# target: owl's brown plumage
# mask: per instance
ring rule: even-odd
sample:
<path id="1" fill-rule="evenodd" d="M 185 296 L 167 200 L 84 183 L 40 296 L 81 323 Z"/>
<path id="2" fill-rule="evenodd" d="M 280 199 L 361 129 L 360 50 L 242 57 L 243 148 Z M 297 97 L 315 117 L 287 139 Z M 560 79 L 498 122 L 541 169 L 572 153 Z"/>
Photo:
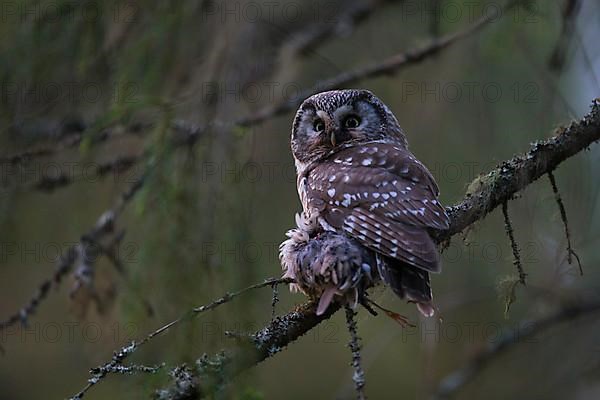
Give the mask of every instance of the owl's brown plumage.
<path id="1" fill-rule="evenodd" d="M 285 272 L 284 276 L 294 279 L 295 283 L 291 285 L 292 290 L 300 289 L 311 297 L 320 299 L 316 314 L 322 314 L 327 308 L 335 295 L 341 295 L 355 305 L 364 294 L 364 289 L 372 285 L 377 279 L 377 259 L 375 253 L 369 250 L 353 239 L 341 233 L 325 232 L 319 228 L 316 219 L 311 221 L 304 218 L 303 214 L 298 214 L 296 220 L 297 227 L 287 232 L 288 239 L 281 244 L 280 249 L 281 262 Z"/>
<path id="2" fill-rule="evenodd" d="M 399 296 L 418 303 L 420 310 L 427 315 L 433 314 L 428 272 L 440 272 L 439 254 L 428 229 L 448 229 L 448 217 L 438 200 L 439 190 L 429 171 L 408 149 L 406 139 L 396 119 L 388 108 L 370 92 L 362 90 L 343 90 L 317 94 L 304 101 L 295 118 L 292 135 L 292 147 L 298 174 L 298 190 L 307 220 L 316 220 L 322 231 L 342 233 L 376 254 L 380 276 Z"/>

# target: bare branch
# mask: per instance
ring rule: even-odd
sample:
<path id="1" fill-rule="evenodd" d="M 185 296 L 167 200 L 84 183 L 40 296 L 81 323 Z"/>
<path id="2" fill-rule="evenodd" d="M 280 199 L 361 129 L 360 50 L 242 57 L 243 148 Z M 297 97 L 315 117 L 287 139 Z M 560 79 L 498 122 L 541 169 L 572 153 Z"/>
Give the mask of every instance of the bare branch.
<path id="1" fill-rule="evenodd" d="M 85 134 L 86 130 L 92 129 L 92 125 L 88 126 L 80 121 L 77 130 L 69 131 L 63 134 L 61 139 L 57 143 L 39 147 L 33 150 L 29 150 L 9 156 L 4 156 L 0 157 L 0 165 L 8 165 L 13 166 L 24 165 L 35 159 L 52 156 L 64 150 L 74 148 L 81 144 L 86 135 Z M 91 144 L 96 145 L 120 137 L 126 134 L 138 134 L 151 126 L 148 124 L 135 123 L 128 126 L 118 126 L 111 128 L 106 128 L 91 136 Z"/>
<path id="2" fill-rule="evenodd" d="M 510 241 L 512 251 L 514 259 L 513 260 L 513 264 L 516 266 L 519 278 L 520 283 L 525 286 L 526 284 L 526 278 L 527 274 L 525 273 L 523 268 L 518 245 L 514 236 L 514 230 L 508 212 L 508 201 L 502 202 L 502 210 L 504 218 L 505 229 Z"/>
<path id="3" fill-rule="evenodd" d="M 464 38 L 474 33 L 495 19 L 497 15 L 485 15 L 466 28 L 439 38 L 433 39 L 426 45 L 400 53 L 377 63 L 361 67 L 351 71 L 344 72 L 336 76 L 320 82 L 311 88 L 301 92 L 295 98 L 277 105 L 265 108 L 252 115 L 237 121 L 237 125 L 248 127 L 256 125 L 280 114 L 294 110 L 304 99 L 317 92 L 341 88 L 364 79 L 393 74 L 404 68 L 421 62 L 449 47 Z M 503 8 L 504 12 L 518 4 L 521 1 L 511 1 Z"/>
<path id="4" fill-rule="evenodd" d="M 0 322 L 0 330 L 4 329 L 17 323 L 20 323 L 26 327 L 29 317 L 35 312 L 42 301 L 45 300 L 50 290 L 54 286 L 59 286 L 63 279 L 70 271 L 77 256 L 77 250 L 75 246 L 70 246 L 60 258 L 59 262 L 51 278 L 46 280 L 40 284 L 37 290 L 26 304 L 18 311 L 4 320 Z"/>
<path id="5" fill-rule="evenodd" d="M 89 370 L 92 377 L 88 379 L 87 385 L 77 394 L 70 398 L 70 400 L 78 400 L 82 399 L 87 391 L 93 386 L 98 383 L 110 373 L 122 374 L 126 374 L 130 375 L 138 372 L 155 373 L 165 365 L 163 364 L 151 367 L 147 366 L 135 365 L 127 366 L 123 365 L 123 361 L 135 350 L 135 343 L 132 344 L 123 348 L 119 351 L 115 352 L 111 361 L 103 365 Z"/>
<path id="6" fill-rule="evenodd" d="M 275 283 L 272 286 L 272 292 L 271 313 L 271 319 L 274 319 L 276 315 L 276 306 L 279 301 L 278 285 L 279 284 Z"/>
<path id="7" fill-rule="evenodd" d="M 548 176 L 559 210 L 565 231 L 565 234 L 567 242 L 567 260 L 569 264 L 572 264 L 573 255 L 574 256 L 578 264 L 580 275 L 583 275 L 583 270 L 581 262 L 579 257 L 572 247 L 571 238 L 566 211 L 562 199 L 558 190 L 553 172 L 549 170 Z"/>
<path id="8" fill-rule="evenodd" d="M 306 98 L 317 92 L 339 88 L 352 84 L 364 79 L 393 74 L 404 68 L 421 62 L 449 47 L 462 39 L 471 35 L 495 19 L 496 15 L 486 15 L 464 29 L 432 40 L 426 45 L 405 51 L 374 64 L 363 66 L 351 71 L 347 71 L 318 83 L 311 88 L 300 92 L 295 98 L 277 105 L 267 107 L 255 113 L 232 122 L 221 122 L 217 121 L 207 124 L 193 124 L 184 120 L 175 120 L 170 127 L 173 133 L 173 144 L 178 145 L 193 145 L 211 126 L 231 128 L 236 126 L 249 127 L 259 124 L 267 120 L 293 110 Z M 53 155 L 65 148 L 73 147 L 79 144 L 83 137 L 83 133 L 77 132 L 68 137 L 65 142 L 58 145 L 25 152 L 11 156 L 0 157 L 0 164 L 16 165 L 27 162 L 35 158 Z M 117 135 L 115 133 L 130 132 L 139 133 L 151 128 L 154 123 L 137 123 L 130 126 L 124 127 L 107 128 L 95 138 L 95 142 L 103 142 Z M 369 5 L 356 7 L 353 11 L 348 13 L 348 18 L 355 23 L 369 14 L 377 5 L 378 1 L 374 1 Z M 336 28 L 330 26 L 307 35 L 301 47 L 312 46 L 312 42 L 322 35 L 330 35 Z M 504 7 L 503 12 L 518 4 L 523 0 L 512 0 Z M 84 133 L 88 127 L 84 125 L 81 129 Z"/>
<path id="9" fill-rule="evenodd" d="M 360 0 L 352 2 L 344 2 L 344 7 L 335 17 L 334 21 L 314 25 L 296 35 L 291 42 L 290 46 L 292 51 L 297 54 L 304 55 L 308 54 L 316 47 L 321 46 L 336 35 L 344 34 L 348 34 L 348 32 L 370 16 L 383 5 L 392 2 L 391 0 L 381 1 L 383 0 Z"/>
<path id="10" fill-rule="evenodd" d="M 98 179 L 107 177 L 110 173 L 119 174 L 127 171 L 141 160 L 141 157 L 137 156 L 119 156 L 113 160 L 95 165 L 93 170 L 85 171 Z M 57 176 L 44 176 L 32 185 L 33 188 L 39 190 L 47 192 L 52 192 L 57 189 L 71 184 L 75 182 L 75 177 L 68 174 L 61 174 Z"/>
<path id="11" fill-rule="evenodd" d="M 536 321 L 523 323 L 520 328 L 492 343 L 471 360 L 465 366 L 445 377 L 441 382 L 432 398 L 439 400 L 449 398 L 474 379 L 495 357 L 508 350 L 522 341 L 532 337 L 552 327 L 564 322 L 570 321 L 583 316 L 600 311 L 600 301 L 596 299 L 594 300 L 568 306 L 549 316 Z"/>
<path id="12" fill-rule="evenodd" d="M 178 318 L 150 333 L 140 340 L 132 342 L 114 353 L 112 360 L 99 367 L 94 368 L 89 372 L 93 375 L 88 381 L 87 385 L 79 392 L 70 399 L 75 400 L 79 400 L 95 385 L 103 379 L 110 373 L 123 373 L 124 369 L 130 371 L 132 367 L 124 367 L 122 364 L 125 359 L 139 348 L 154 338 L 164 333 L 173 327 L 193 316 L 212 310 L 250 291 L 261 288 L 271 286 L 273 287 L 278 284 L 285 284 L 293 282 L 290 278 L 270 278 L 258 283 L 247 287 L 232 293 L 228 293 L 208 304 L 196 307 Z M 153 367 L 156 369 L 147 372 L 156 372 L 157 367 Z M 175 377 L 182 374 L 171 374 Z"/>
<path id="13" fill-rule="evenodd" d="M 352 377 L 357 395 L 357 400 L 362 400 L 367 399 L 364 392 L 365 380 L 365 375 L 361 365 L 360 340 L 357 333 L 356 312 L 347 303 L 345 306 L 346 320 L 350 336 L 349 347 L 352 353 L 352 360 L 351 364 L 354 370 L 353 377 Z"/>
<path id="14" fill-rule="evenodd" d="M 0 330 L 6 328 L 19 322 L 25 325 L 31 315 L 35 313 L 42 301 L 47 298 L 48 293 L 52 287 L 58 287 L 64 278 L 71 270 L 80 253 L 79 247 L 81 242 L 68 247 L 61 258 L 52 277 L 41 283 L 38 289 L 26 305 L 17 312 L 0 322 Z M 121 213 L 126 205 L 142 186 L 145 177 L 142 177 L 137 180 L 125 191 L 121 195 L 115 203 L 112 208 L 103 213 L 98 219 L 95 225 L 86 233 L 82 237 L 94 242 L 98 241 L 113 231 L 115 220 Z"/>

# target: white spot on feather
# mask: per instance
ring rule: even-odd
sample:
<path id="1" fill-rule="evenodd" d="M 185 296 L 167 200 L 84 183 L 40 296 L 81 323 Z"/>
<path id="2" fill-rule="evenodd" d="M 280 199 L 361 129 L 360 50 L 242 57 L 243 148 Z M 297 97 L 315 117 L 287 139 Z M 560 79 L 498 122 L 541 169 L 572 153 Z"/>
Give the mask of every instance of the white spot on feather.
<path id="1" fill-rule="evenodd" d="M 343 194 L 344 199 L 341 203 L 343 206 L 348 207 L 351 203 L 351 198 L 350 194 L 346 193 Z"/>

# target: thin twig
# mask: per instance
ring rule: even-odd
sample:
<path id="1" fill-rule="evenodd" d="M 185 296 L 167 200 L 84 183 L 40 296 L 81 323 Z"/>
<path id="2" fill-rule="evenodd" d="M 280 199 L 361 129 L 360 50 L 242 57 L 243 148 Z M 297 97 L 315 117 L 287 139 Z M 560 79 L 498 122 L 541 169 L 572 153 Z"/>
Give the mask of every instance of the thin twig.
<path id="1" fill-rule="evenodd" d="M 64 278 L 71 270 L 80 253 L 78 248 L 81 243 L 77 243 L 67 248 L 61 257 L 54 273 L 52 277 L 45 280 L 41 283 L 38 289 L 26 305 L 22 307 L 19 311 L 0 322 L 0 330 L 4 329 L 19 322 L 25 326 L 30 316 L 35 313 L 42 301 L 47 298 L 48 293 L 52 287 L 58 287 Z M 115 221 L 126 205 L 142 186 L 145 177 L 141 177 L 134 182 L 129 188 L 124 191 L 114 204 L 112 208 L 102 214 L 98 219 L 96 223 L 87 233 L 82 236 L 82 240 L 88 238 L 93 241 L 98 241 L 113 230 Z"/>
<path id="2" fill-rule="evenodd" d="M 69 133 L 66 138 L 51 146 L 39 147 L 37 149 L 24 151 L 10 156 L 4 156 L 0 157 L 0 165 L 18 166 L 29 162 L 34 159 L 53 155 L 64 149 L 74 147 L 80 144 L 82 139 L 82 136 L 80 132 Z"/>
<path id="3" fill-rule="evenodd" d="M 135 364 L 129 365 L 119 365 L 112 368 L 107 368 L 105 373 L 111 373 L 127 375 L 131 375 L 135 374 L 139 372 L 146 373 L 150 373 L 152 374 L 157 372 L 165 366 L 165 363 L 154 366 L 139 365 Z M 96 368 L 94 372 L 99 372 Z"/>
<path id="4" fill-rule="evenodd" d="M 195 313 L 201 313 L 215 308 L 220 305 L 230 301 L 235 298 L 249 291 L 250 291 L 268 286 L 272 286 L 275 284 L 286 284 L 294 282 L 289 278 L 268 278 L 262 282 L 249 286 L 236 292 L 230 293 L 226 293 L 225 295 L 209 304 L 194 308 L 192 311 Z"/>
<path id="5" fill-rule="evenodd" d="M 382 61 L 345 72 L 320 82 L 311 88 L 303 91 L 290 100 L 271 107 L 267 107 L 250 116 L 238 120 L 235 124 L 246 127 L 253 126 L 286 112 L 293 110 L 306 98 L 313 94 L 323 91 L 342 88 L 361 80 L 396 73 L 401 69 L 421 62 L 449 47 L 464 38 L 474 33 L 498 17 L 495 15 L 487 15 L 487 14 L 466 28 L 439 38 L 434 38 L 428 44 L 395 55 Z M 502 10 L 503 14 L 521 1 L 510 1 Z"/>
<path id="6" fill-rule="evenodd" d="M 442 12 L 441 14 L 442 0 L 433 0 L 429 8 L 429 13 L 428 17 L 430 18 L 429 25 L 429 30 L 431 35 L 435 37 L 439 36 L 440 32 L 441 18 Z"/>
<path id="7" fill-rule="evenodd" d="M 95 385 L 105 378 L 107 374 L 114 371 L 116 367 L 121 365 L 126 358 L 155 337 L 167 331 L 171 328 L 195 315 L 198 315 L 207 311 L 212 310 L 228 302 L 241 295 L 253 290 L 277 284 L 286 284 L 294 281 L 289 278 L 269 278 L 261 282 L 247 287 L 232 293 L 226 293 L 221 297 L 208 304 L 196 307 L 174 320 L 162 326 L 144 337 L 138 341 L 134 341 L 115 352 L 111 361 L 89 371 L 92 375 L 87 384 L 84 388 L 71 398 L 71 400 L 79 400 Z"/>
<path id="8" fill-rule="evenodd" d="M 232 128 L 236 126 L 249 127 L 257 125 L 267 120 L 293 110 L 306 98 L 318 92 L 340 88 L 362 80 L 395 73 L 404 68 L 421 62 L 449 47 L 464 38 L 476 32 L 490 22 L 495 20 L 497 16 L 487 14 L 464 29 L 432 40 L 426 45 L 405 51 L 377 63 L 364 66 L 351 71 L 347 71 L 318 83 L 311 88 L 303 91 L 293 98 L 274 106 L 267 107 L 253 114 L 231 122 L 221 122 L 217 121 L 207 124 L 193 124 L 187 121 L 179 120 L 174 121 L 170 127 L 174 134 L 173 141 L 174 145 L 193 144 L 208 131 L 213 127 L 226 128 Z M 16 165 L 27 162 L 34 158 L 55 154 L 64 148 L 73 147 L 81 142 L 83 136 L 80 132 L 70 138 L 68 145 L 60 145 L 0 158 L 0 164 L 5 163 Z M 154 123 L 140 123 L 127 127 L 118 128 L 137 133 L 151 128 Z M 102 142 L 114 137 L 113 130 L 107 128 L 94 141 Z M 523 0 L 512 0 L 502 10 L 503 14 Z M 362 11 L 358 8 L 356 16 L 360 15 Z"/>
<path id="9" fill-rule="evenodd" d="M 523 322 L 519 328 L 491 343 L 482 351 L 474 357 L 463 367 L 448 375 L 442 379 L 437 389 L 432 398 L 438 400 L 446 399 L 451 397 L 455 394 L 463 387 L 474 379 L 494 358 L 518 344 L 558 324 L 565 322 L 570 321 L 588 314 L 600 311 L 600 301 L 596 299 L 578 304 L 565 307 L 554 314 L 533 322 Z"/>
<path id="10" fill-rule="evenodd" d="M 512 251 L 513 255 L 513 264 L 516 266 L 519 278 L 519 282 L 526 287 L 526 277 L 527 275 L 524 271 L 520 254 L 519 248 L 514 236 L 514 232 L 510 218 L 508 212 L 508 201 L 504 201 L 502 205 L 502 210 L 504 218 L 505 229 L 510 241 Z"/>
<path id="11" fill-rule="evenodd" d="M 136 365 L 128 366 L 122 365 L 123 361 L 135 350 L 136 346 L 133 341 L 129 346 L 124 347 L 119 351 L 114 353 L 111 361 L 101 366 L 93 368 L 89 371 L 92 376 L 88 379 L 87 385 L 79 392 L 70 398 L 70 400 L 81 400 L 89 389 L 104 379 L 109 373 L 130 374 L 137 372 L 155 373 L 164 366 L 164 363 L 158 366 L 149 367 Z"/>
<path id="12" fill-rule="evenodd" d="M 44 280 L 39 286 L 37 290 L 27 303 L 18 311 L 4 320 L 0 322 L 0 330 L 5 329 L 10 326 L 20 322 L 25 327 L 26 326 L 31 315 L 34 314 L 40 304 L 47 296 L 50 290 L 54 286 L 59 286 L 64 277 L 69 273 L 77 256 L 77 250 L 75 246 L 70 246 L 60 258 L 57 266 L 51 278 Z"/>
<path id="13" fill-rule="evenodd" d="M 580 275 L 583 275 L 583 270 L 581 262 L 579 257 L 572 247 L 571 238 L 568 222 L 566 211 L 561 197 L 556 184 L 555 178 L 552 171 L 548 171 L 548 177 L 550 181 L 557 205 L 558 205 L 565 232 L 567 243 L 567 261 L 571 266 L 573 256 L 575 257 L 579 267 Z"/>
<path id="14" fill-rule="evenodd" d="M 335 20 L 310 26 L 302 32 L 295 34 L 289 45 L 293 53 L 301 55 L 308 55 L 316 46 L 321 46 L 335 36 L 341 34 L 348 35 L 351 29 L 357 26 L 360 22 L 364 21 L 383 5 L 391 3 L 393 1 L 369 0 L 357 0 L 359 1 L 344 2 L 342 7 L 336 15 L 331 17 Z"/>
<path id="15" fill-rule="evenodd" d="M 106 177 L 111 173 L 118 174 L 123 173 L 127 171 L 141 160 L 141 156 L 119 156 L 113 160 L 103 163 L 99 163 L 92 166 L 95 168 L 85 168 L 85 175 L 81 178 L 87 179 L 91 182 L 95 182 Z M 32 185 L 34 189 L 46 192 L 52 192 L 57 189 L 71 184 L 76 182 L 75 177 L 71 174 L 62 173 L 56 176 L 50 176 L 46 175 Z"/>
<path id="16" fill-rule="evenodd" d="M 271 312 L 271 319 L 274 319 L 276 314 L 276 305 L 279 301 L 278 289 L 278 285 L 279 284 L 275 283 L 272 286 L 272 293 Z"/>
<path id="17" fill-rule="evenodd" d="M 561 31 L 554 49 L 548 63 L 551 69 L 557 72 L 561 71 L 564 65 L 569 42 L 573 33 L 576 18 L 581 5 L 579 0 L 565 0 L 563 5 L 562 14 L 562 22 Z"/>
<path id="18" fill-rule="evenodd" d="M 350 335 L 350 340 L 348 345 L 352 353 L 352 360 L 351 364 L 354 370 L 352 378 L 356 392 L 358 400 L 362 400 L 367 399 L 364 392 L 365 380 L 365 375 L 361 365 L 360 339 L 357 333 L 357 326 L 355 318 L 356 314 L 354 310 L 350 306 L 346 304 L 345 307 L 346 322 Z"/>
<path id="19" fill-rule="evenodd" d="M 33 150 L 29 150 L 9 156 L 4 156 L 0 157 L 0 165 L 6 165 L 15 166 L 24 165 L 38 158 L 47 157 L 54 155 L 64 150 L 74 148 L 81 144 L 86 135 L 85 134 L 86 130 L 91 129 L 93 125 L 85 125 L 81 120 L 77 129 L 64 133 L 62 138 L 58 143 L 39 147 Z M 121 137 L 126 134 L 138 134 L 152 125 L 148 124 L 136 123 L 128 126 L 118 126 L 104 129 L 100 132 L 91 136 L 91 144 L 96 145 L 114 139 Z"/>

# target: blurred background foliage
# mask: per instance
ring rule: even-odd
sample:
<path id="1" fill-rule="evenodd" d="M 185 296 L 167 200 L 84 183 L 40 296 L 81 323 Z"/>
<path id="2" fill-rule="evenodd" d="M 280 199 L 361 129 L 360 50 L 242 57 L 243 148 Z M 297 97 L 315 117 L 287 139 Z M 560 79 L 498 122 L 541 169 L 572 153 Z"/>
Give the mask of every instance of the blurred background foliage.
<path id="1" fill-rule="evenodd" d="M 3 166 L 0 194 L 0 317 L 8 316 L 26 302 L 42 280 L 52 275 L 57 252 L 77 240 L 148 165 L 153 167 L 143 188 L 116 225 L 126 233 L 118 249 L 127 274 L 120 275 L 105 257 L 95 263 L 93 282 L 69 298 L 73 278 L 51 293 L 26 327 L 13 327 L 1 333 L 0 397 L 8 399 L 64 398 L 78 391 L 86 381 L 89 368 L 107 361 L 119 346 L 220 295 L 281 273 L 276 251 L 299 208 L 289 139 L 292 111 L 250 128 L 230 127 L 230 123 L 293 96 L 314 83 L 418 46 L 437 36 L 460 30 L 502 3 L 492 1 L 265 1 L 11 1 L 2 3 L 0 30 L 0 148 L 3 156 L 63 142 L 76 133 L 83 141 L 48 158 L 35 158 L 16 167 Z M 600 92 L 599 5 L 595 0 L 580 0 L 570 29 L 563 29 L 562 2 L 537 1 L 510 11 L 478 33 L 418 65 L 355 85 L 372 90 L 393 109 L 409 137 L 412 151 L 431 169 L 441 188 L 443 202 L 449 206 L 460 199 L 471 179 L 551 133 L 554 127 L 584 114 Z M 405 331 L 386 318 L 359 313 L 368 394 L 373 398 L 427 398 L 442 377 L 460 366 L 479 349 L 527 319 L 546 314 L 566 300 L 598 292 L 600 229 L 598 149 L 594 147 L 563 164 L 555 174 L 568 213 L 574 245 L 584 264 L 585 276 L 566 261 L 566 239 L 550 186 L 545 178 L 527 188 L 509 207 L 529 280 L 505 319 L 503 301 L 498 298 L 497 283 L 515 273 L 501 215 L 497 210 L 444 251 L 444 273 L 432 279 L 443 321 L 425 320 L 387 291 L 375 289 L 378 301 L 411 317 L 419 326 Z M 460 393 L 459 398 L 596 398 L 600 397 L 598 323 L 591 318 L 562 325 L 505 354 Z M 339 314 L 281 353 L 235 381 L 221 397 L 243 399 L 351 398 L 353 394 L 344 320 Z M 271 293 L 268 289 L 250 294 L 216 311 L 186 323 L 136 353 L 136 362 L 180 364 L 228 346 L 224 331 L 249 332 L 271 319 Z M 111 377 L 88 394 L 89 399 L 144 398 L 168 378 L 164 372 L 153 376 Z M 170 125 L 178 120 L 209 126 L 193 146 L 172 146 Z M 126 156 L 138 157 L 130 169 L 91 180 L 82 170 Z M 73 183 L 52 191 L 36 190 L 35 183 L 72 165 Z M 304 298 L 281 289 L 277 313 L 285 312 Z M 143 128 L 97 143 L 102 133 L 137 124 Z M 344 19 L 355 6 L 369 10 L 358 22 Z M 549 62 L 562 39 L 564 64 Z M 320 30 L 327 32 L 306 47 L 303 41 Z"/>

